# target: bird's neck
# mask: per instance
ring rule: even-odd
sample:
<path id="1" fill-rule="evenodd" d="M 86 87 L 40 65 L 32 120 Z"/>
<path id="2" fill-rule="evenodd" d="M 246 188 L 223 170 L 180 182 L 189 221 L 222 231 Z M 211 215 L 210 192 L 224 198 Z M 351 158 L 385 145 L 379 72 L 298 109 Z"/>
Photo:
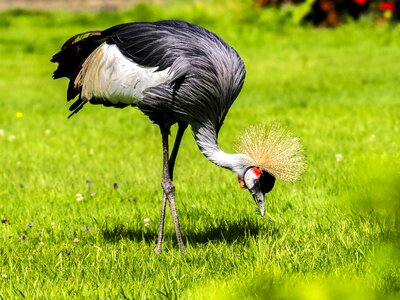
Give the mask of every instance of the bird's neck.
<path id="1" fill-rule="evenodd" d="M 192 126 L 193 131 L 196 142 L 201 152 L 205 155 L 208 160 L 221 167 L 229 169 L 234 172 L 239 176 L 242 177 L 245 171 L 248 167 L 245 162 L 247 157 L 243 154 L 230 154 L 226 153 L 219 148 L 218 143 L 218 135 L 215 129 L 204 127 L 199 127 L 197 128 Z"/>

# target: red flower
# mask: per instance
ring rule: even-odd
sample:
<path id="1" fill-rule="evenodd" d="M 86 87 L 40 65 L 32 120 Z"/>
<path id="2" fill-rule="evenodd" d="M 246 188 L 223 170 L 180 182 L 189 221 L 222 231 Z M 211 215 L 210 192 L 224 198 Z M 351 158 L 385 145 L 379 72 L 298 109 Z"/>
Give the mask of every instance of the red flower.
<path id="1" fill-rule="evenodd" d="M 356 3 L 356 4 L 361 6 L 365 5 L 368 1 L 369 0 L 354 0 L 352 1 Z"/>
<path id="2" fill-rule="evenodd" d="M 379 4 L 379 9 L 385 11 L 389 11 L 394 12 L 395 8 L 395 5 L 393 3 L 389 2 L 383 2 Z"/>

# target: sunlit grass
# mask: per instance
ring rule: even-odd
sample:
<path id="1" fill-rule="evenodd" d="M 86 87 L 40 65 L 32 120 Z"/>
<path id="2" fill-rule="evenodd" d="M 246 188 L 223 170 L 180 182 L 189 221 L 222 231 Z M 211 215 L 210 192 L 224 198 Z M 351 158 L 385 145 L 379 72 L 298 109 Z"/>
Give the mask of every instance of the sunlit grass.
<path id="1" fill-rule="evenodd" d="M 281 23 L 266 12 L 250 11 L 250 7 L 233 1 L 226 9 L 219 2 L 212 7 L 200 3 L 164 7 L 145 5 L 123 12 L 73 13 L 69 12 L 33 13 L 18 10 L 0 14 L 0 274 L 0 296 L 4 298 L 134 298 L 265 299 L 358 299 L 397 298 L 399 294 L 399 155 L 400 113 L 399 63 L 399 27 L 376 27 L 365 20 L 360 24 L 347 24 L 335 30 L 293 27 Z M 267 198 L 268 217 L 261 218 L 249 194 L 240 190 L 234 175 L 213 165 L 202 156 L 189 133 L 185 135 L 178 158 L 175 176 L 178 206 L 187 252 L 182 258 L 176 244 L 171 217 L 167 216 L 164 252 L 158 257 L 154 252 L 161 198 L 161 140 L 158 128 L 137 110 L 87 106 L 69 121 L 65 98 L 66 80 L 52 81 L 51 75 L 55 66 L 48 61 L 67 38 L 80 31 L 105 28 L 120 22 L 169 18 L 186 19 L 207 27 L 216 32 L 236 48 L 243 57 L 248 70 L 243 91 L 229 113 L 220 133 L 220 145 L 226 152 L 232 151 L 243 129 L 251 124 L 280 122 L 303 140 L 307 155 L 307 169 L 301 180 L 293 185 L 279 182 Z"/>

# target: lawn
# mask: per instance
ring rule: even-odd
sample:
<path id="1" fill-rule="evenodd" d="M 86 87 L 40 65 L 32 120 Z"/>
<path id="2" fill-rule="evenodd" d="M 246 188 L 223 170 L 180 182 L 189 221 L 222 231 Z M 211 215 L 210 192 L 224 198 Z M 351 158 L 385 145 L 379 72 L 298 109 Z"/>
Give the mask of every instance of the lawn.
<path id="1" fill-rule="evenodd" d="M 233 0 L 226 6 L 217 1 L 211 6 L 198 1 L 194 4 L 141 5 L 126 11 L 108 12 L 35 12 L 16 10 L 0 13 L 0 274 L 0 298 L 56 299 L 61 298 L 157 299 L 164 298 L 208 299 L 398 299 L 400 292 L 399 212 L 400 208 L 400 83 L 400 26 L 376 25 L 368 18 L 333 29 L 302 27 L 292 24 L 277 12 L 261 11 Z M 184 257 L 179 253 L 171 218 L 167 214 L 164 252 L 160 255 L 154 254 L 161 201 L 161 137 L 158 129 L 137 109 L 115 109 L 89 105 L 68 121 L 68 104 L 65 100 L 67 81 L 50 78 L 56 66 L 48 61 L 67 38 L 81 31 L 106 28 L 117 23 L 161 19 L 183 19 L 204 26 L 220 35 L 240 53 L 246 64 L 247 74 L 244 88 L 232 107 L 220 132 L 220 147 L 230 153 L 244 129 L 252 124 L 280 122 L 303 140 L 307 158 L 307 168 L 301 180 L 293 184 L 277 182 L 266 203 L 267 216 L 261 217 L 250 195 L 240 189 L 234 174 L 210 163 L 199 151 L 190 132 L 184 136 L 175 171 L 176 198 L 186 249 Z"/>

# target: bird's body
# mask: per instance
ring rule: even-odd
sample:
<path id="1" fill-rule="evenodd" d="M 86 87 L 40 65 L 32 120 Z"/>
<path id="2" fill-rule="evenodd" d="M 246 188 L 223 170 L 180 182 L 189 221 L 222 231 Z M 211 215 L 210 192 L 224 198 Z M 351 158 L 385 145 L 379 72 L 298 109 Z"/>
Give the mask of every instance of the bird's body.
<path id="1" fill-rule="evenodd" d="M 68 77 L 70 81 L 67 98 L 70 100 L 80 95 L 70 109 L 77 112 L 85 102 L 109 106 L 122 107 L 129 105 L 136 106 L 156 123 L 171 125 L 177 122 L 189 123 L 195 129 L 208 125 L 213 132 L 217 134 L 229 109 L 242 87 L 245 75 L 244 63 L 236 51 L 213 33 L 195 25 L 180 21 L 162 21 L 153 23 L 130 23 L 118 25 L 103 31 L 93 31 L 78 35 L 67 41 L 60 52 L 52 60 L 60 64 L 53 78 Z"/>
<path id="2" fill-rule="evenodd" d="M 249 169 L 256 167 L 249 156 L 245 154 L 227 154 L 218 147 L 218 133 L 229 109 L 241 90 L 245 75 L 244 63 L 236 51 L 215 34 L 201 27 L 182 21 L 161 21 L 153 23 L 147 22 L 121 24 L 102 31 L 91 31 L 74 36 L 65 43 L 60 51 L 51 60 L 59 64 L 53 78 L 67 77 L 70 81 L 67 93 L 67 100 L 76 99 L 70 108 L 73 114 L 79 111 L 86 102 L 121 108 L 129 105 L 137 107 L 160 127 L 163 140 L 163 157 L 164 163 L 162 184 L 164 192 L 157 250 L 161 251 L 166 199 L 170 204 L 178 240 L 182 253 L 183 247 L 175 205 L 172 181 L 174 164 L 181 138 L 187 126 L 191 126 L 197 144 L 202 153 L 211 161 L 220 166 L 234 171 L 242 182 Z M 176 123 L 180 125 L 171 156 L 168 149 L 168 136 L 170 127 Z M 275 178 L 263 171 L 269 182 L 261 189 L 264 193 L 272 188 Z M 259 205 L 263 214 L 264 209 L 263 194 L 254 198 Z"/>

